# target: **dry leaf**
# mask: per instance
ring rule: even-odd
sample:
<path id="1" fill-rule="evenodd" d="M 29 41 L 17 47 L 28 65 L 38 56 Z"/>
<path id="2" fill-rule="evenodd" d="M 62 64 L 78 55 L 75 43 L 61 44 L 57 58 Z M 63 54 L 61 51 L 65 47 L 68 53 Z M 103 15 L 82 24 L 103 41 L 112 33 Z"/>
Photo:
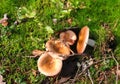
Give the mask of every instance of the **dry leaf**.
<path id="1" fill-rule="evenodd" d="M 70 24 L 72 24 L 72 19 L 70 18 L 66 21 Z"/>
<path id="2" fill-rule="evenodd" d="M 33 69 L 32 68 L 32 72 L 35 77 L 37 75 L 37 71 Z"/>
<path id="3" fill-rule="evenodd" d="M 32 53 L 34 56 L 38 56 L 42 54 L 44 51 L 39 50 L 35 49 L 37 50 L 33 50 Z"/>
<path id="4" fill-rule="evenodd" d="M 62 77 L 60 78 L 62 79 L 58 80 L 58 84 L 62 84 L 69 80 L 71 77 Z"/>
<path id="5" fill-rule="evenodd" d="M 119 77 L 120 75 L 120 70 L 118 70 L 117 69 L 116 74 L 118 74 Z"/>

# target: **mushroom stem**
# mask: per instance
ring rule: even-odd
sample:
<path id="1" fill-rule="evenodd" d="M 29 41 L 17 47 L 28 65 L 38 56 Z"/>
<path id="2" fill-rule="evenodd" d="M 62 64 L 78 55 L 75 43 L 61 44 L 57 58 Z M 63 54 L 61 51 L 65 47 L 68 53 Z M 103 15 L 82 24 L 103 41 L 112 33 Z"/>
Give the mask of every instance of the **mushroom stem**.
<path id="1" fill-rule="evenodd" d="M 7 14 L 4 14 L 4 19 L 7 20 L 8 18 L 7 19 Z"/>
<path id="2" fill-rule="evenodd" d="M 96 42 L 92 39 L 88 39 L 88 43 L 87 44 L 92 47 L 94 47 Z"/>
<path id="3" fill-rule="evenodd" d="M 71 49 L 69 49 L 72 54 L 74 54 L 74 50 L 73 52 Z"/>
<path id="4" fill-rule="evenodd" d="M 69 48 L 69 44 L 65 43 L 64 43 L 68 48 L 71 53 L 74 54 L 75 54 L 74 51 Z"/>

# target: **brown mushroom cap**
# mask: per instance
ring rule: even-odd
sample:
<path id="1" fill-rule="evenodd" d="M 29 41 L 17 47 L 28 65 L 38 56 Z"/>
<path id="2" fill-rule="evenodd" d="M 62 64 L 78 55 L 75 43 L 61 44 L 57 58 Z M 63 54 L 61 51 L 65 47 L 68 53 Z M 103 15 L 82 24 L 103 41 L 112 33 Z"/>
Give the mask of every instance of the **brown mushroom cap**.
<path id="1" fill-rule="evenodd" d="M 37 64 L 38 68 L 39 71 L 43 74 L 47 76 L 55 76 L 56 75 L 61 71 L 62 67 L 62 60 L 54 58 L 48 53 L 43 53 L 45 54 L 42 54 L 38 60 Z"/>
<path id="2" fill-rule="evenodd" d="M 2 26 L 6 27 L 8 24 L 8 22 L 7 21 L 3 21 L 2 24 Z"/>
<path id="3" fill-rule="evenodd" d="M 58 53 L 52 52 L 48 52 L 49 54 L 50 55 L 54 58 L 62 60 L 66 60 L 69 56 L 70 55 L 62 55 Z"/>
<path id="4" fill-rule="evenodd" d="M 68 31 L 62 32 L 60 34 L 60 39 L 70 45 L 73 45 L 75 42 L 77 38 L 76 34 L 71 30 L 66 30 Z"/>
<path id="5" fill-rule="evenodd" d="M 2 26 L 6 27 L 8 24 L 8 23 L 7 19 L 8 21 L 7 14 L 4 14 L 4 18 L 1 19 L 0 22 L 2 25 Z"/>
<path id="6" fill-rule="evenodd" d="M 64 55 L 69 55 L 70 54 L 70 50 L 68 46 L 66 46 L 63 42 L 59 40 L 54 40 L 52 39 L 46 42 L 46 49 L 49 51 L 53 52 Z"/>
<path id="7" fill-rule="evenodd" d="M 80 30 L 78 41 L 77 44 L 77 51 L 79 54 L 83 53 L 86 47 L 88 41 L 89 35 L 89 28 L 86 26 L 84 27 Z"/>

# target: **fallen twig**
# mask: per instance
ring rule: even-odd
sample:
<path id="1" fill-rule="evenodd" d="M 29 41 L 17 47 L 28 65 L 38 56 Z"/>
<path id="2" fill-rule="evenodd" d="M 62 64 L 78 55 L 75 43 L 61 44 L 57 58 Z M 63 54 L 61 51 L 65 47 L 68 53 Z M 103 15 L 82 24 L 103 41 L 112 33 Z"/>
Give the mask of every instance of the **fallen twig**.
<path id="1" fill-rule="evenodd" d="M 112 52 L 111 53 L 112 57 L 115 62 L 116 62 L 116 66 L 117 66 L 116 72 L 119 70 L 119 64 L 115 57 L 114 56 Z M 118 73 L 116 73 L 116 80 L 116 84 L 118 84 Z"/>
<path id="2" fill-rule="evenodd" d="M 74 78 L 74 81 L 78 80 L 77 78 L 78 78 L 83 74 L 87 71 L 85 70 L 88 70 L 91 66 L 95 65 L 104 61 L 105 60 L 100 60 L 96 62 L 92 62 L 94 63 L 90 65 L 85 68 L 81 73 L 77 75 L 76 79 L 76 80 Z M 111 59 L 113 57 L 106 57 L 108 58 L 104 58 L 107 59 Z"/>
<path id="3" fill-rule="evenodd" d="M 89 69 L 88 70 L 88 76 L 91 82 L 91 84 L 95 84 L 94 83 L 91 76 Z"/>
<path id="4" fill-rule="evenodd" d="M 81 66 L 79 62 L 78 63 L 78 69 L 73 80 L 72 79 L 72 84 L 76 81 L 79 73 L 80 69 Z"/>
<path id="5" fill-rule="evenodd" d="M 32 55 L 34 56 L 26 56 L 24 57 L 35 58 L 41 56 L 39 55 L 34 55 L 36 56 Z"/>

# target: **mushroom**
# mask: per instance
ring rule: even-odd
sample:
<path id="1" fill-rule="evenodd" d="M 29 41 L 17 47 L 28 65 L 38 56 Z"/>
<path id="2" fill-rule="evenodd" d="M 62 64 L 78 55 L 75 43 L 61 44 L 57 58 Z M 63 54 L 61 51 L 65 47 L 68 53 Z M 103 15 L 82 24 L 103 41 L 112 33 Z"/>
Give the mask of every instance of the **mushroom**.
<path id="1" fill-rule="evenodd" d="M 59 74 L 60 70 L 61 72 L 62 66 L 62 60 L 60 59 L 54 58 L 51 56 L 52 55 L 48 53 L 50 52 L 45 52 L 47 53 L 42 54 L 39 58 L 37 62 L 38 70 L 43 74 L 47 76 L 54 76 L 58 74 Z M 55 54 L 54 53 L 54 55 L 55 55 Z M 56 57 L 57 57 L 57 56 L 56 55 Z"/>
<path id="2" fill-rule="evenodd" d="M 70 53 L 70 48 L 63 43 L 63 42 L 58 39 L 59 40 L 52 39 L 50 41 L 49 39 L 46 43 L 46 50 L 52 52 L 57 53 L 63 55 L 69 55 Z"/>
<path id="3" fill-rule="evenodd" d="M 89 38 L 89 30 L 88 26 L 84 26 L 79 33 L 79 36 L 77 44 L 77 51 L 80 55 L 81 54 L 83 53 L 85 49 L 87 44 L 93 47 L 95 45 L 95 41 L 91 39 L 87 39 Z"/>
<path id="4" fill-rule="evenodd" d="M 4 18 L 0 20 L 0 22 L 5 28 L 8 24 L 8 23 L 7 19 L 8 21 L 7 14 L 4 14 Z"/>
<path id="5" fill-rule="evenodd" d="M 60 34 L 60 39 L 69 45 L 73 45 L 75 42 L 77 38 L 76 34 L 71 30 L 66 30 L 68 31 L 62 32 Z"/>

